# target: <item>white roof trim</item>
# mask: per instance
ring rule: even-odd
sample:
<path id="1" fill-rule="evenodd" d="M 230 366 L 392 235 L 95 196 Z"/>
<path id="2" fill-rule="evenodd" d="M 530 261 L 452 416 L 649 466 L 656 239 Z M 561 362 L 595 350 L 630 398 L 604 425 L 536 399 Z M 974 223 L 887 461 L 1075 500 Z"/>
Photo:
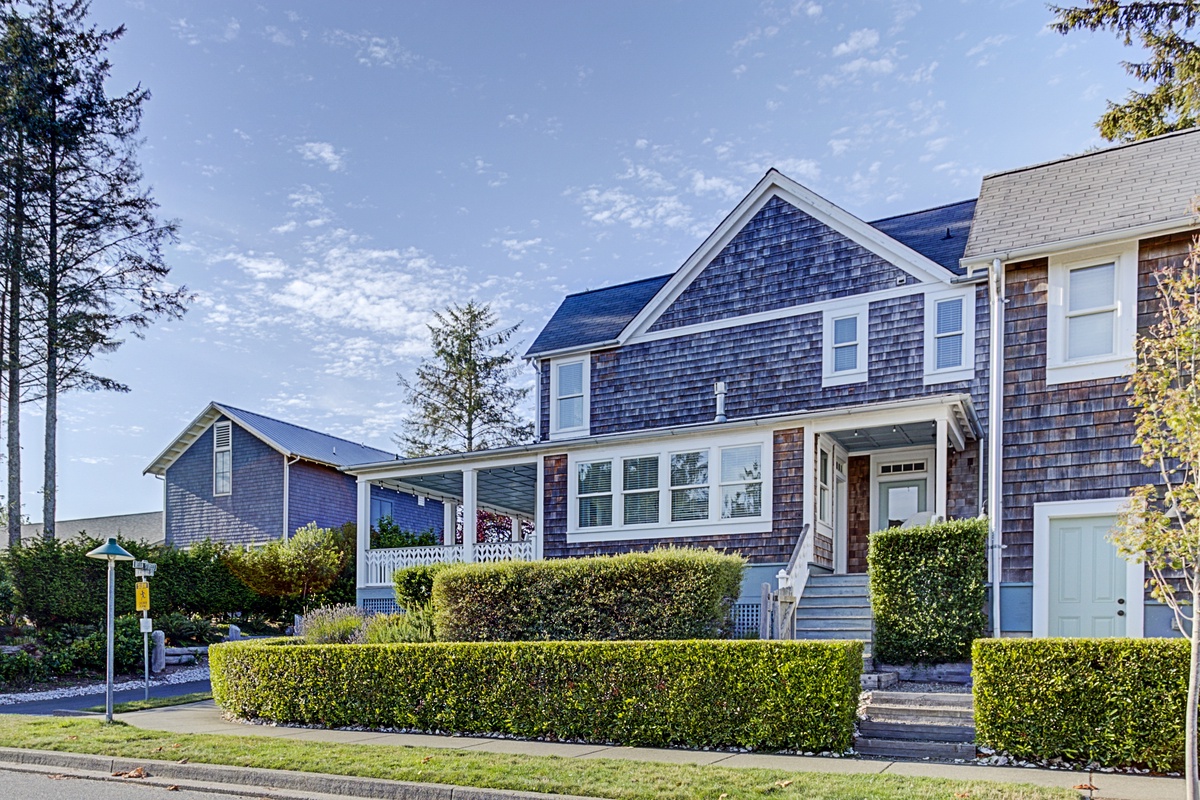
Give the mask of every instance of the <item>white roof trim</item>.
<path id="1" fill-rule="evenodd" d="M 293 454 L 240 419 L 235 413 L 215 402 L 210 402 L 208 406 L 182 431 L 170 445 L 166 448 L 143 470 L 143 474 L 165 475 L 166 470 L 222 415 L 227 417 L 241 428 L 275 450 L 286 456 Z"/>
<path id="2" fill-rule="evenodd" d="M 624 344 L 632 337 L 645 333 L 732 239 L 767 202 L 776 197 L 780 198 L 925 283 L 947 283 L 957 276 L 949 270 L 804 187 L 772 168 L 701 245 L 675 274 L 627 325 L 618 338 L 618 344 Z"/>

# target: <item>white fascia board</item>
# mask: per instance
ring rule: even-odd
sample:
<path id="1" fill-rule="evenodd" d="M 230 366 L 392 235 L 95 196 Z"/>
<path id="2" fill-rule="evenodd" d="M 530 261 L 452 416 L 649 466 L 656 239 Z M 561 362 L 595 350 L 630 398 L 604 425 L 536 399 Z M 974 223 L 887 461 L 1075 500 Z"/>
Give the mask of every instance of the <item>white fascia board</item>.
<path id="1" fill-rule="evenodd" d="M 214 402 L 210 402 L 208 406 L 144 469 L 142 474 L 152 474 L 163 476 L 167 470 L 212 424 L 222 414 L 235 422 L 246 431 L 285 456 L 294 455 L 278 444 L 249 426 L 234 413 Z"/>
<path id="2" fill-rule="evenodd" d="M 525 355 L 526 359 L 537 363 L 549 359 L 554 359 L 577 355 L 583 355 L 593 351 L 613 347 L 622 343 L 618 340 L 610 339 L 556 350 L 540 351 L 536 353 Z"/>
<path id="3" fill-rule="evenodd" d="M 218 404 L 214 403 L 214 407 L 231 420 L 237 423 L 241 428 L 286 457 L 296 456 L 308 460 L 316 460 L 309 458 L 303 457 L 293 453 L 279 444 L 255 429 L 243 420 L 234 412 Z"/>
<path id="4" fill-rule="evenodd" d="M 774 197 L 780 198 L 925 283 L 946 283 L 958 276 L 951 271 L 887 235 L 772 168 L 701 245 L 675 274 L 626 327 L 618 338 L 618 343 L 623 344 L 631 337 L 645 332 L 742 228 Z"/>
<path id="5" fill-rule="evenodd" d="M 969 274 L 986 269 L 996 259 L 1009 263 L 1104 245 L 1185 231 L 1196 227 L 1195 217 L 1189 216 L 1165 221 L 1084 236 L 1071 238 L 962 258 L 959 263 Z"/>

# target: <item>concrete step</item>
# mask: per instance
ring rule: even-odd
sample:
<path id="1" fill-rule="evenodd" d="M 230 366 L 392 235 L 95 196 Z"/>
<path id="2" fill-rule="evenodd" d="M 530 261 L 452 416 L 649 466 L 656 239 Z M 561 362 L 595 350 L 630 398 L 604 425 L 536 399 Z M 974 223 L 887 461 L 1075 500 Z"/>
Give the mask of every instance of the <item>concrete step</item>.
<path id="1" fill-rule="evenodd" d="M 849 628 L 831 628 L 811 629 L 802 627 L 798 624 L 795 633 L 795 638 L 800 639 L 856 639 L 870 642 L 872 637 L 871 629 Z"/>
<path id="2" fill-rule="evenodd" d="M 872 609 L 869 597 L 865 595 L 847 595 L 823 596 L 811 595 L 806 591 L 798 603 L 798 608 L 802 609 L 809 608 L 836 607 Z"/>
<path id="3" fill-rule="evenodd" d="M 913 741 L 889 739 L 877 739 L 864 737 L 855 740 L 855 749 L 860 755 L 913 759 L 972 759 L 976 754 L 975 744 L 971 743 Z"/>
<path id="4" fill-rule="evenodd" d="M 797 621 L 826 620 L 854 620 L 863 622 L 865 626 L 869 626 L 874 617 L 869 609 L 853 607 L 813 607 L 809 608 L 797 608 Z"/>
<path id="5" fill-rule="evenodd" d="M 828 585 L 822 584 L 814 584 L 809 582 L 804 589 L 801 597 L 845 597 L 849 596 L 860 597 L 869 597 L 868 593 L 864 587 L 851 585 L 833 584 Z"/>
<path id="6" fill-rule="evenodd" d="M 858 721 L 859 736 L 872 739 L 895 739 L 913 741 L 959 742 L 973 742 L 975 738 L 975 730 L 974 726 L 956 725 L 931 725 L 884 722 L 871 719 Z M 895 674 L 893 673 L 875 673 L 879 674 Z"/>
<path id="7" fill-rule="evenodd" d="M 860 585 L 864 586 L 868 585 L 869 577 L 866 573 L 854 573 L 852 574 L 812 574 L 809 578 L 809 583 L 838 584 Z"/>
<path id="8" fill-rule="evenodd" d="M 894 672 L 876 672 L 872 671 L 868 664 L 870 659 L 864 659 L 864 668 L 863 672 L 860 676 L 860 686 L 863 691 L 873 691 L 882 689 L 886 689 L 897 684 L 899 680 L 898 674 Z"/>
<path id="9" fill-rule="evenodd" d="M 971 693 L 942 692 L 890 692 L 877 692 L 872 695 L 872 704 L 895 706 L 907 706 L 930 707 L 935 706 L 973 710 L 973 697 Z"/>

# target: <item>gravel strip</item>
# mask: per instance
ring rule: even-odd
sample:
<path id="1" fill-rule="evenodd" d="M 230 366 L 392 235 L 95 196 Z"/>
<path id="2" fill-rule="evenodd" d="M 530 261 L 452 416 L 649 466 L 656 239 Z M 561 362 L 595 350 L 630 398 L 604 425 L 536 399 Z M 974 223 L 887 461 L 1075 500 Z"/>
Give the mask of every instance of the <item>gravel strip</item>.
<path id="1" fill-rule="evenodd" d="M 18 693 L 0 694 L 0 705 L 6 705 L 89 695 L 103 695 L 106 690 L 106 683 L 99 683 L 68 687 L 52 690 Z M 150 686 L 172 685 L 210 679 L 209 666 L 198 666 L 177 670 L 158 678 L 151 678 Z M 142 679 L 114 682 L 114 691 L 142 688 L 145 684 Z"/>

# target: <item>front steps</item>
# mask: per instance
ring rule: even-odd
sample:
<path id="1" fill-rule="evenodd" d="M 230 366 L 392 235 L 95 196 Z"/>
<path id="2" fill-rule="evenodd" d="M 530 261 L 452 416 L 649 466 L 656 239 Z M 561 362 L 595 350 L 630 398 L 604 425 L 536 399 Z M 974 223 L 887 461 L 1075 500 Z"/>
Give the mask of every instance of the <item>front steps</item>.
<path id="1" fill-rule="evenodd" d="M 812 574 L 809 578 L 797 605 L 795 631 L 795 639 L 856 639 L 864 641 L 864 660 L 862 686 L 864 690 L 884 689 L 895 684 L 898 679 L 894 672 L 875 672 L 872 656 L 873 622 L 868 586 L 868 577 L 864 574 Z"/>
<path id="2" fill-rule="evenodd" d="M 862 755 L 898 758 L 975 759 L 973 700 L 972 694 L 930 692 L 922 693 L 873 691 L 865 711 L 865 717 L 859 720 L 855 748 Z"/>

